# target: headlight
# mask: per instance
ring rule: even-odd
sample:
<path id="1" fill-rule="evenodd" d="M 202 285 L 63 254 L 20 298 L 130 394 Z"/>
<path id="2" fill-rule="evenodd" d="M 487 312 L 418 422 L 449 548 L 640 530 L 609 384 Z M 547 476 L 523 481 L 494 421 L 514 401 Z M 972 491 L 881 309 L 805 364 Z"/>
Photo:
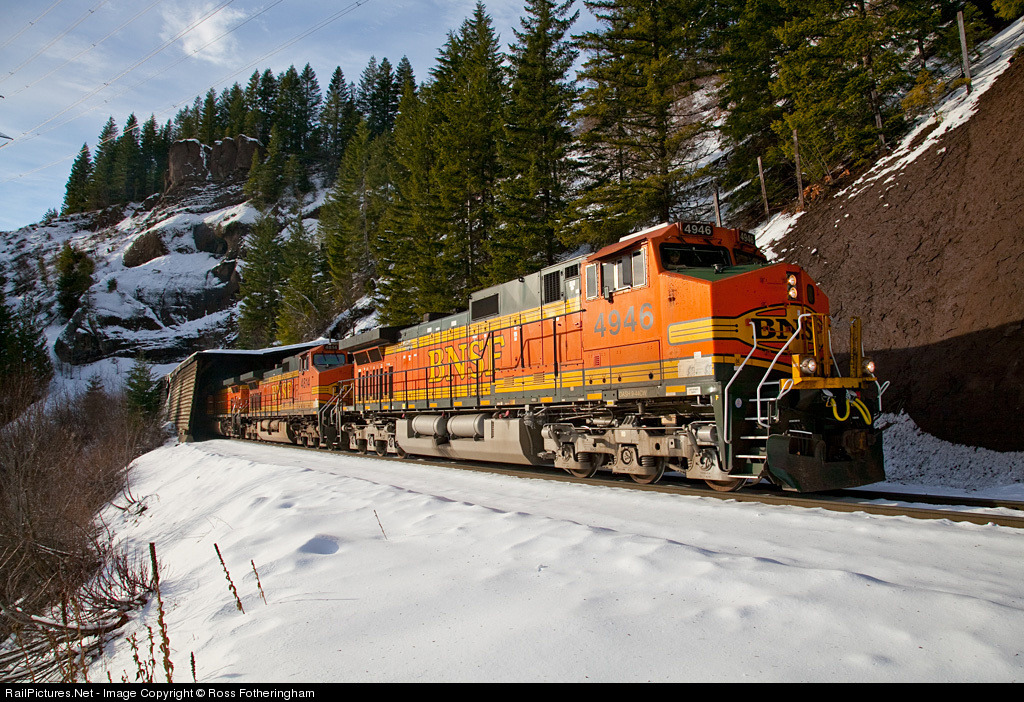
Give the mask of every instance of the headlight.
<path id="1" fill-rule="evenodd" d="M 798 284 L 798 276 L 794 273 L 789 273 L 786 280 L 788 287 L 788 297 L 793 300 L 797 299 L 799 295 Z"/>
<path id="2" fill-rule="evenodd" d="M 871 376 L 875 376 L 876 365 L 874 361 L 869 359 L 864 359 L 862 363 L 862 369 L 865 374 Z"/>
<path id="3" fill-rule="evenodd" d="M 817 360 L 813 357 L 802 358 L 799 365 L 802 374 L 807 375 L 812 375 L 816 374 L 818 367 Z"/>

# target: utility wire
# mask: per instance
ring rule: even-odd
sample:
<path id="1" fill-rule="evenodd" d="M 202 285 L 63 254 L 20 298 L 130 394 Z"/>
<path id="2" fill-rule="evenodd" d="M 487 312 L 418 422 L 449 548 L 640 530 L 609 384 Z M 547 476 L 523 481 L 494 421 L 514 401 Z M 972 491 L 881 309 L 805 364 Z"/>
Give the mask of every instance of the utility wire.
<path id="1" fill-rule="evenodd" d="M 353 11 L 359 7 L 369 2 L 371 0 L 357 0 L 349 5 L 285 42 L 242 67 L 215 82 L 214 85 L 218 85 L 246 71 L 270 57 L 282 51 Z M 0 183 L 7 183 L 38 172 L 77 157 L 80 150 L 73 154 L 66 156 L 34 169 L 6 179 Z M 25 134 L 47 124 L 93 95 L 113 81 L 112 80 L 92 92 L 84 98 L 32 129 L 28 130 Z M 234 0 L 229 0 L 220 6 L 171 40 L 172 42 L 219 10 Z M 235 30 L 255 17 L 254 15 L 227 32 L 193 52 L 188 58 L 215 41 Z M 191 99 L 186 98 L 161 111 L 161 115 L 171 112 Z M 29 137 L 22 136 L 16 141 L 25 142 L 46 132 L 41 132 Z M 72 121 L 96 108 L 96 106 L 67 121 L 62 124 Z M 166 43 L 163 47 L 135 65 L 140 64 L 156 53 L 165 48 Z M 134 66 L 119 74 L 115 80 L 134 68 Z M 0 146 L 0 150 L 4 148 L 14 142 L 8 142 Z M 147 79 L 132 87 L 137 87 L 150 80 Z M 257 15 L 271 8 L 267 7 L 260 11 Z M 277 0 L 274 5 L 284 0 Z M 61 126 L 57 124 L 54 128 Z"/>
<path id="2" fill-rule="evenodd" d="M 57 0 L 52 4 L 37 17 L 20 30 L 6 40 L 0 45 L 0 49 L 4 48 L 19 37 L 22 34 L 46 16 L 53 9 L 65 0 Z"/>
<path id="3" fill-rule="evenodd" d="M 38 133 L 31 137 L 26 135 L 45 126 L 84 102 L 161 52 L 187 33 L 234 1 L 235 0 L 225 0 L 221 4 L 216 6 L 166 42 L 118 74 L 51 117 L 25 132 L 14 142 L 8 142 L 0 147 L 3 148 L 19 141 L 26 141 L 40 135 Z"/>
<path id="4" fill-rule="evenodd" d="M 81 51 L 44 75 L 38 78 L 34 81 L 12 92 L 11 95 L 16 95 L 44 80 L 54 73 L 58 71 L 98 46 L 119 32 L 125 27 L 153 8 L 164 0 L 153 0 L 153 2 L 120 25 L 105 36 Z"/>
<path id="5" fill-rule="evenodd" d="M 19 140 L 24 142 L 46 134 L 67 124 L 80 118 L 85 115 L 98 109 L 103 105 L 143 85 L 162 73 L 190 58 L 204 49 L 237 30 L 249 22 L 255 19 L 285 0 L 275 0 L 273 2 L 247 18 L 238 24 L 209 41 L 205 44 L 193 50 L 192 52 L 181 57 L 137 83 L 124 89 L 120 92 L 110 96 L 101 103 L 93 106 L 52 126 L 48 129 L 41 131 L 36 131 L 36 133 L 30 136 L 24 136 Z M 66 109 L 70 109 L 83 101 L 98 91 L 98 89 L 73 105 Z M 51 121 L 62 113 L 58 113 Z M 166 110 L 159 113 L 162 115 Z"/>
<path id="6" fill-rule="evenodd" d="M 65 30 L 59 34 L 38 50 L 31 56 L 1 78 L 0 83 L 4 82 L 16 73 L 22 68 L 40 55 L 69 33 L 105 4 L 108 0 L 101 0 L 96 6 L 89 10 L 74 22 Z"/>

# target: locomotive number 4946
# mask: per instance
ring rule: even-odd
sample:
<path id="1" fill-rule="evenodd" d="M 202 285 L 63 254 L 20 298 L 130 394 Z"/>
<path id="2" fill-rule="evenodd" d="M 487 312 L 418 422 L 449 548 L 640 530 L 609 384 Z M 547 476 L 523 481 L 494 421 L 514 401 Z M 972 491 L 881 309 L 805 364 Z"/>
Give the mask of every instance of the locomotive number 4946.
<path id="1" fill-rule="evenodd" d="M 635 332 L 639 323 L 640 328 L 644 330 L 652 328 L 654 324 L 654 315 L 652 305 L 646 302 L 641 306 L 638 320 L 633 305 L 626 310 L 624 319 L 618 310 L 613 310 L 608 313 L 606 324 L 605 313 L 599 314 L 594 327 L 594 332 L 604 338 L 606 332 L 612 335 L 617 335 L 621 330 L 626 329 Z"/>

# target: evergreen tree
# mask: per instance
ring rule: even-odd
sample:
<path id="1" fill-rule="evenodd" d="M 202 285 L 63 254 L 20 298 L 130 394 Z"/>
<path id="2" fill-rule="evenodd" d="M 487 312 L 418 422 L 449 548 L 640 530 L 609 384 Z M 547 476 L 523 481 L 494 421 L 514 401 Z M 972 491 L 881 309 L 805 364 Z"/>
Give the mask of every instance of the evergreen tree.
<path id="1" fill-rule="evenodd" d="M 135 358 L 125 380 L 125 401 L 129 411 L 144 420 L 153 420 L 159 412 L 162 398 L 159 382 L 153 375 L 151 365 L 140 355 Z"/>
<path id="2" fill-rule="evenodd" d="M 204 98 L 198 124 L 198 137 L 202 144 L 211 145 L 223 137 L 225 126 L 222 116 L 221 104 L 214 89 L 210 87 Z"/>
<path id="3" fill-rule="evenodd" d="M 167 168 L 169 145 L 168 133 L 170 129 L 169 123 L 162 128 L 158 128 L 155 118 L 152 114 L 142 127 L 139 146 L 140 158 L 140 175 L 142 186 L 142 196 L 146 197 L 162 190 L 164 174 Z"/>
<path id="4" fill-rule="evenodd" d="M 559 4 L 551 0 L 528 0 L 526 7 L 527 16 L 521 19 L 522 31 L 515 31 L 517 42 L 511 48 L 510 60 L 512 73 L 503 147 L 501 154 L 506 175 L 499 192 L 501 225 L 491 239 L 491 282 L 497 282 L 526 273 L 553 262 L 560 251 L 558 232 L 567 210 L 571 185 L 575 177 L 575 164 L 569 153 L 574 141 L 570 126 L 570 119 L 577 92 L 569 75 L 577 55 L 566 38 L 579 13 L 568 16 L 571 0 Z"/>
<path id="5" fill-rule="evenodd" d="M 273 127 L 277 129 L 280 140 L 280 147 L 285 153 L 302 155 L 307 159 L 316 153 L 315 142 L 315 119 L 319 111 L 320 95 L 315 76 L 308 64 L 302 77 L 292 65 L 282 74 L 278 82 L 278 88 L 273 121 Z"/>
<path id="6" fill-rule="evenodd" d="M 257 207 L 262 208 L 275 203 L 280 196 L 284 185 L 284 172 L 286 161 L 286 157 L 282 150 L 278 129 L 276 125 L 271 130 L 270 142 L 264 158 L 260 158 L 258 151 L 254 153 L 253 161 L 245 187 L 245 193 L 247 197 L 251 198 Z"/>
<path id="7" fill-rule="evenodd" d="M 488 278 L 488 242 L 496 226 L 496 197 L 500 173 L 498 151 L 504 131 L 503 117 L 506 88 L 497 39 L 482 3 L 477 3 L 473 15 L 463 22 L 458 35 L 450 35 L 433 72 L 434 80 L 427 99 L 435 101 L 433 147 L 435 154 L 433 194 L 437 204 L 431 222 L 445 246 L 437 267 L 446 280 L 450 290 L 446 307 L 437 311 L 448 311 L 466 306 L 470 292 L 483 286 Z"/>
<path id="8" fill-rule="evenodd" d="M 784 6 L 796 15 L 779 30 L 779 36 L 788 49 L 779 57 L 778 77 L 772 86 L 774 97 L 787 103 L 787 115 L 773 125 L 788 156 L 793 154 L 792 133 L 796 129 L 800 142 L 802 166 L 812 181 L 824 178 L 840 167 L 860 164 L 886 144 L 902 126 L 902 115 L 893 96 L 911 86 L 914 78 L 908 72 L 908 50 L 894 39 L 895 6 L 891 4 L 868 5 L 862 0 L 831 0 L 809 4 L 799 0 L 785 0 Z"/>
<path id="9" fill-rule="evenodd" d="M 276 338 L 280 343 L 291 344 L 316 338 L 324 332 L 332 316 L 331 301 L 328 286 L 317 263 L 320 259 L 321 252 L 303 224 L 301 217 L 296 217 L 289 229 L 289 238 L 282 251 L 282 276 L 283 282 L 280 305 L 276 323 Z"/>
<path id="10" fill-rule="evenodd" d="M 53 375 L 53 371 L 44 335 L 34 316 L 24 304 L 16 312 L 9 307 L 4 294 L 5 281 L 0 277 L 0 426 L 14 419 L 26 407 L 41 396 Z"/>
<path id="11" fill-rule="evenodd" d="M 93 166 L 93 171 L 89 186 L 89 209 L 102 209 L 120 200 L 120 194 L 116 189 L 115 163 L 117 151 L 117 141 L 119 134 L 119 130 L 113 118 L 109 117 L 99 136 Z"/>
<path id="12" fill-rule="evenodd" d="M 263 212 L 246 240 L 244 263 L 242 270 L 240 289 L 241 304 L 238 324 L 239 330 L 238 344 L 243 348 L 260 348 L 268 346 L 277 337 L 276 322 L 280 307 L 281 261 L 281 249 L 278 239 L 280 225 L 276 218 L 267 212 Z"/>
<path id="13" fill-rule="evenodd" d="M 254 71 L 245 90 L 245 102 L 248 110 L 245 125 L 245 133 L 267 146 L 275 119 L 275 110 L 277 102 L 278 82 L 270 69 L 266 69 L 261 75 Z"/>
<path id="14" fill-rule="evenodd" d="M 368 123 L 362 121 L 348 146 L 335 183 L 322 211 L 321 227 L 334 288 L 346 304 L 351 304 L 365 293 L 365 285 L 376 276 L 374 255 L 383 217 L 391 196 L 390 179 L 387 166 L 390 136 L 385 134 L 373 140 Z"/>
<path id="15" fill-rule="evenodd" d="M 56 266 L 58 272 L 57 291 L 57 299 L 60 315 L 68 320 L 78 308 L 82 297 L 93 283 L 92 274 L 95 268 L 95 264 L 86 252 L 77 250 L 66 242 L 58 255 Z"/>
<path id="16" fill-rule="evenodd" d="M 1020 16 L 1024 11 L 1024 0 L 993 0 L 992 6 L 998 17 L 1007 20 L 1012 20 Z"/>
<path id="17" fill-rule="evenodd" d="M 388 59 L 384 57 L 378 68 L 370 97 L 370 108 L 367 120 L 371 135 L 375 137 L 392 130 L 400 96 L 400 87 L 397 76 L 393 73 L 391 65 Z"/>
<path id="18" fill-rule="evenodd" d="M 405 91 L 410 88 L 415 89 L 416 87 L 415 77 L 411 63 L 407 57 L 403 56 L 396 68 L 395 73 L 395 79 L 394 83 L 397 89 L 396 102 L 396 110 L 397 105 Z"/>
<path id="19" fill-rule="evenodd" d="M 247 112 L 244 91 L 237 82 L 221 94 L 221 101 L 224 106 L 225 123 L 222 135 L 225 138 L 232 138 L 245 133 L 245 123 Z"/>
<path id="20" fill-rule="evenodd" d="M 86 211 L 90 203 L 89 188 L 93 167 L 91 156 L 87 144 L 83 144 L 78 157 L 74 161 L 66 187 L 66 191 L 61 214 L 71 214 Z"/>
<path id="21" fill-rule="evenodd" d="M 345 81 L 343 73 L 339 66 L 333 73 L 325 98 L 320 121 L 320 140 L 323 156 L 328 173 L 332 178 L 336 173 L 347 145 L 354 133 L 360 117 L 357 111 L 352 86 Z"/>
<path id="22" fill-rule="evenodd" d="M 135 115 L 131 114 L 126 121 L 124 130 L 117 140 L 115 148 L 111 193 L 115 203 L 128 202 L 140 200 L 143 194 L 142 179 L 142 162 L 139 138 L 140 129 Z"/>
<path id="23" fill-rule="evenodd" d="M 299 76 L 299 85 L 302 98 L 302 122 L 305 127 L 303 135 L 300 154 L 306 162 L 311 161 L 319 152 L 319 121 L 321 117 L 323 98 L 317 78 L 311 66 L 307 63 Z"/>
<path id="24" fill-rule="evenodd" d="M 434 177 L 435 153 L 432 147 L 435 102 L 426 98 L 427 91 L 417 92 L 414 86 L 407 85 L 401 100 L 392 139 L 391 154 L 391 181 L 393 185 L 393 195 L 377 235 L 377 282 L 375 302 L 383 323 L 397 325 L 413 323 L 425 312 L 447 309 L 452 306 L 446 278 L 434 272 L 434 262 L 440 260 L 443 252 L 442 233 L 433 226 L 437 209 L 434 194 Z"/>
<path id="25" fill-rule="evenodd" d="M 700 0 L 666 0 L 654 3 L 644 0 L 595 0 L 586 2 L 601 23 L 603 29 L 582 35 L 581 44 L 589 56 L 580 77 L 588 85 L 581 97 L 582 106 L 578 113 L 584 129 L 580 139 L 585 150 L 584 163 L 590 183 L 575 207 L 579 218 L 574 239 L 601 245 L 641 226 L 682 219 L 687 215 L 685 189 L 701 175 L 694 141 L 709 127 L 688 115 L 687 100 L 697 88 L 697 80 L 707 74 L 708 64 L 698 39 L 709 30 L 702 21 L 704 7 Z"/>
<path id="26" fill-rule="evenodd" d="M 765 174 L 767 194 L 771 201 L 780 196 L 789 201 L 793 193 L 793 163 L 781 146 L 780 138 L 771 127 L 785 115 L 787 102 L 772 95 L 772 84 L 778 72 L 778 58 L 784 48 L 778 33 L 792 14 L 783 7 L 783 0 L 760 0 L 756 3 L 734 0 L 724 8 L 733 12 L 718 35 L 721 48 L 719 59 L 722 70 L 722 87 L 719 93 L 720 105 L 726 112 L 722 133 L 731 151 L 724 178 L 725 185 L 730 188 L 744 187 L 733 195 L 734 200 L 743 204 L 761 202 L 757 160 L 761 158 Z"/>

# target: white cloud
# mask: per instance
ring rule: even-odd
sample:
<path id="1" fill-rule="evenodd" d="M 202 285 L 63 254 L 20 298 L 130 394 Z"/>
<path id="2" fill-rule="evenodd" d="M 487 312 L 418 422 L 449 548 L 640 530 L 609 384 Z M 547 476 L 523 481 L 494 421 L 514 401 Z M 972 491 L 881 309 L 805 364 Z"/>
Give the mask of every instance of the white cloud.
<path id="1" fill-rule="evenodd" d="M 184 32 L 184 35 L 175 43 L 182 53 L 218 65 L 230 65 L 235 57 L 238 46 L 237 40 L 228 32 L 245 18 L 245 13 L 228 7 L 222 8 L 204 19 L 216 6 L 213 2 L 187 6 L 179 5 L 162 10 L 164 24 L 160 37 L 166 41 Z"/>

